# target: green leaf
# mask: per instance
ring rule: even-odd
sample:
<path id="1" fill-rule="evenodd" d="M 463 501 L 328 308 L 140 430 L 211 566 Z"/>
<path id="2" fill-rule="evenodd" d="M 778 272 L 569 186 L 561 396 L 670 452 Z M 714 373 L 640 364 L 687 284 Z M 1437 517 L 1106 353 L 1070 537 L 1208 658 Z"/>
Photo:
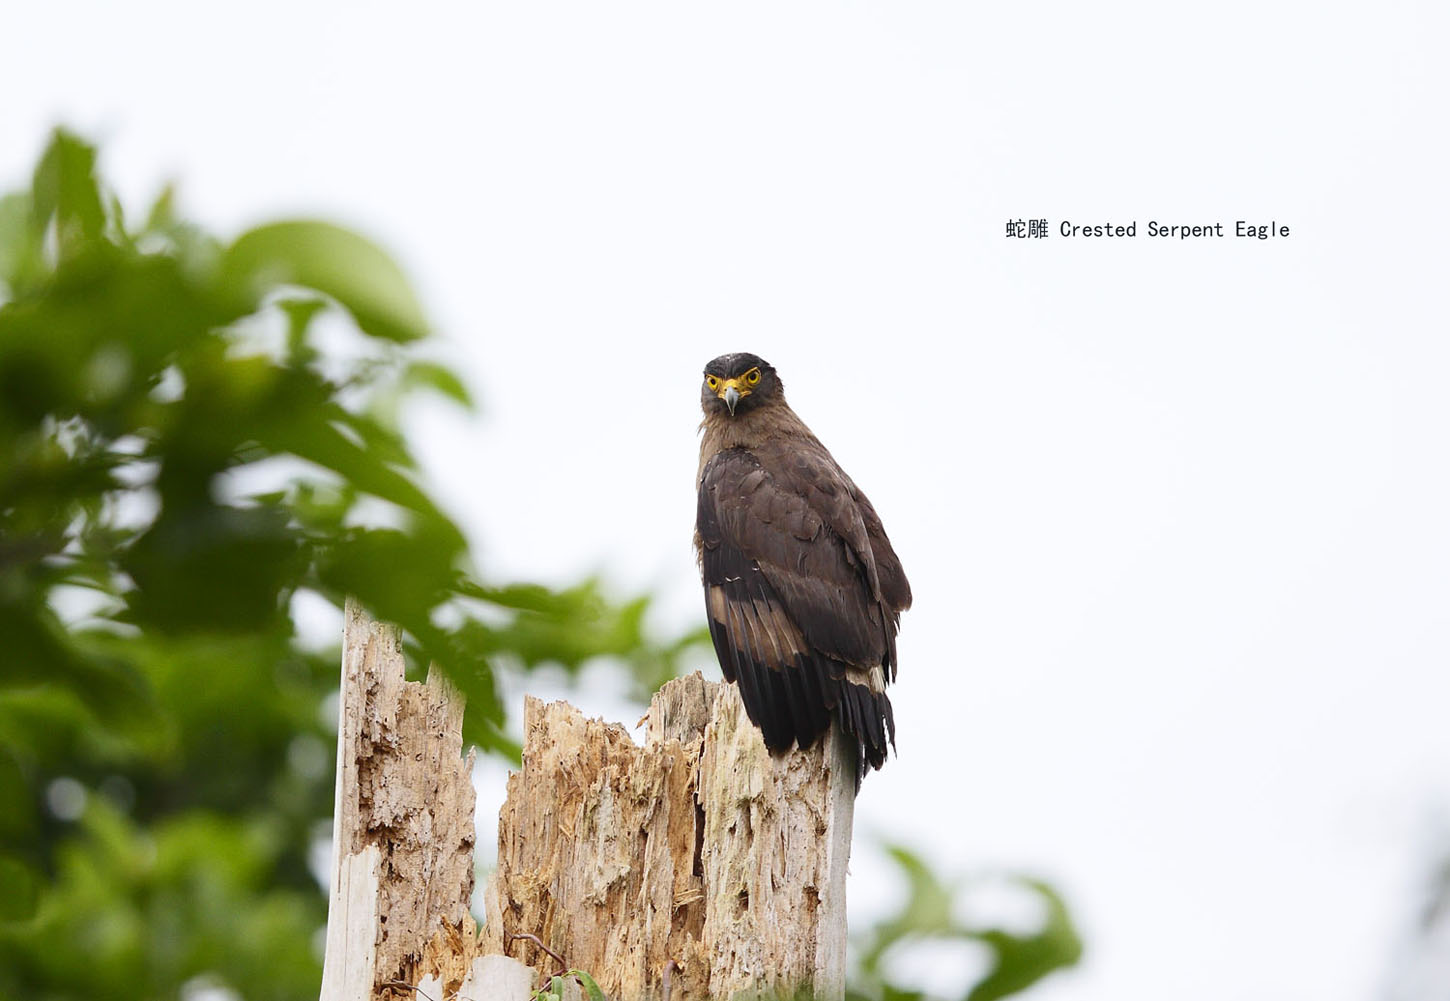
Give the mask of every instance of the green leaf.
<path id="1" fill-rule="evenodd" d="M 372 336 L 407 343 L 427 335 L 427 326 L 420 303 L 399 266 L 376 245 L 351 231 L 328 223 L 313 221 L 290 221 L 261 226 L 242 235 L 225 252 L 222 263 L 222 285 L 233 295 L 253 302 L 278 285 L 291 284 L 310 288 L 330 296 L 352 314 L 361 328 Z"/>
<path id="2" fill-rule="evenodd" d="M 27 920 L 35 914 L 40 894 L 40 878 L 33 868 L 16 858 L 7 854 L 0 854 L 0 887 L 4 888 L 0 893 L 0 921 L 16 921 Z"/>
<path id="3" fill-rule="evenodd" d="M 997 930 L 983 931 L 976 936 L 994 950 L 994 961 L 986 976 L 966 995 L 966 1001 L 993 1001 L 1020 992 L 1055 970 L 1073 965 L 1081 958 L 1083 945 L 1060 895 L 1043 881 L 1024 877 L 1017 881 L 1042 897 L 1047 905 L 1047 919 L 1042 929 L 1035 934 L 1020 936 Z"/>
<path id="4" fill-rule="evenodd" d="M 420 361 L 410 364 L 405 371 L 403 381 L 404 387 L 423 386 L 432 389 L 456 402 L 467 409 L 473 406 L 473 399 L 458 375 L 451 370 L 437 363 Z"/>
<path id="5" fill-rule="evenodd" d="M 1082 944 L 1061 897 L 1045 882 L 1025 876 L 1010 876 L 1011 881 L 1043 900 L 1047 916 L 1042 928 L 1024 935 L 997 928 L 980 928 L 964 924 L 953 916 L 953 901 L 972 884 L 943 882 L 920 856 L 900 845 L 888 845 L 887 853 L 900 869 L 908 888 L 907 898 L 899 911 L 870 929 L 859 959 L 859 978 L 875 989 L 877 1001 L 900 1001 L 925 995 L 883 982 L 883 958 L 899 944 L 907 942 L 981 942 L 992 951 L 986 976 L 959 995 L 966 1001 L 992 1001 L 1018 993 L 1054 971 L 1075 964 L 1082 954 Z"/>
<path id="6" fill-rule="evenodd" d="M 0 303 L 19 292 L 42 269 L 41 244 L 32 226 L 30 197 L 17 193 L 0 197 Z"/>
<path id="7" fill-rule="evenodd" d="M 43 229 L 53 219 L 57 225 L 59 242 L 63 256 L 69 256 L 77 247 L 100 236 L 105 224 L 106 216 L 95 172 L 96 151 L 92 146 L 63 130 L 56 130 L 34 174 L 32 191 L 34 222 L 38 229 Z"/>
<path id="8" fill-rule="evenodd" d="M 162 189 L 158 195 L 148 213 L 145 224 L 145 231 L 164 231 L 177 224 L 177 218 L 175 208 L 175 185 L 168 183 Z"/>
<path id="9" fill-rule="evenodd" d="M 574 969 L 569 971 L 569 975 L 575 978 L 583 987 L 589 1001 L 605 1001 L 605 996 L 592 976 L 581 970 Z"/>

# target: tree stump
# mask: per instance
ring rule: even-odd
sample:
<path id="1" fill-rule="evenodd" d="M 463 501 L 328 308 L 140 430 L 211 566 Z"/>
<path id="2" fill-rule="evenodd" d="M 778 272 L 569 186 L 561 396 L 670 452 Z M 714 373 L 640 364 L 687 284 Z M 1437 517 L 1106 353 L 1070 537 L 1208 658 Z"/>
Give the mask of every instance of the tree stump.
<path id="1" fill-rule="evenodd" d="M 558 963 L 526 935 L 537 939 L 620 1001 L 664 998 L 677 1001 L 805 994 L 830 1001 L 844 997 L 845 884 L 854 800 L 854 758 L 835 733 L 809 751 L 772 756 L 747 718 L 735 687 L 707 682 L 698 674 L 666 684 L 651 703 L 645 746 L 636 746 L 622 726 L 586 719 L 569 704 L 526 700 L 523 769 L 509 778 L 508 797 L 499 817 L 499 865 L 485 896 L 486 920 L 480 933 L 467 909 L 474 888 L 472 754 L 461 753 L 462 701 L 440 677 L 408 684 L 396 630 L 373 623 L 349 602 L 345 622 L 332 885 L 321 1001 L 456 1001 L 526 1001 L 532 983 L 558 971 Z"/>
<path id="2" fill-rule="evenodd" d="M 509 778 L 508 797 L 499 817 L 499 865 L 489 891 L 485 948 L 504 948 L 513 934 L 532 933 L 561 953 L 571 966 L 589 971 L 611 997 L 661 998 L 664 969 L 673 962 L 672 999 L 788 996 L 800 990 L 823 1000 L 844 996 L 845 884 L 854 802 L 854 762 L 835 735 L 808 751 L 772 756 L 744 712 L 736 687 L 706 682 L 699 674 L 667 684 L 652 701 L 645 747 L 635 745 L 621 726 L 586 720 L 570 705 L 527 700 L 523 770 Z M 543 971 L 551 961 L 531 945 L 516 943 L 513 952 Z"/>

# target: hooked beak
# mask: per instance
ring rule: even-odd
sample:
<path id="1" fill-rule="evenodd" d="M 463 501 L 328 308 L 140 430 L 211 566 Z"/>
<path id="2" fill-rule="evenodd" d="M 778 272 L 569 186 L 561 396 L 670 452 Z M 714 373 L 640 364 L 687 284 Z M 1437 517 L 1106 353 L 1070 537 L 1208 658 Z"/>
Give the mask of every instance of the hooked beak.
<path id="1" fill-rule="evenodd" d="M 732 417 L 735 412 L 737 404 L 741 398 L 741 394 L 737 388 L 733 385 L 728 385 L 721 397 L 724 401 Z"/>

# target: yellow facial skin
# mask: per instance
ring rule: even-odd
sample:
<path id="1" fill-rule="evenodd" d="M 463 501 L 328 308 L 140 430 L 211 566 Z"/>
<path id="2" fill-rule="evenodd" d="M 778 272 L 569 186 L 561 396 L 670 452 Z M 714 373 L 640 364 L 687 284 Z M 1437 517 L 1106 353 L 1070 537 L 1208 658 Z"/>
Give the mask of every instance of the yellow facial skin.
<path id="1" fill-rule="evenodd" d="M 728 391 L 734 389 L 739 399 L 751 394 L 752 388 L 761 381 L 761 373 L 758 367 L 754 367 L 741 375 L 725 379 L 712 375 L 706 375 L 706 385 L 718 397 L 724 399 Z"/>

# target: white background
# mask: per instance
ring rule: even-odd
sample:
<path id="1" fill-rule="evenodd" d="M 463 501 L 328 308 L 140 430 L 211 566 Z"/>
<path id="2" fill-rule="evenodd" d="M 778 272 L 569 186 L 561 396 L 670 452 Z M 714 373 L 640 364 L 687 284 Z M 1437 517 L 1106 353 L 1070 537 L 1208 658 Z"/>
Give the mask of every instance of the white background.
<path id="1" fill-rule="evenodd" d="M 881 511 L 917 593 L 900 637 L 899 754 L 861 793 L 852 913 L 858 927 L 888 907 L 892 884 L 868 838 L 914 843 L 949 874 L 1027 868 L 1062 887 L 1089 940 L 1083 965 L 1036 988 L 1038 1001 L 1375 998 L 1408 975 L 1397 967 L 1450 788 L 1450 477 L 1446 452 L 1447 18 L 1443 3 L 999 4 L 585 4 L 12 3 L 0 63 L 0 181 L 18 187 L 56 121 L 103 143 L 105 169 L 137 212 L 167 178 L 180 178 L 184 210 L 224 234 L 276 216 L 322 216 L 361 228 L 400 257 L 484 405 L 477 423 L 434 408 L 415 423 L 433 482 L 471 532 L 490 577 L 566 581 L 597 570 L 619 590 L 658 589 L 661 630 L 702 620 L 691 539 L 699 369 L 717 353 L 754 350 L 779 367 L 793 403 Z M 1149 222 L 1288 224 L 1289 239 L 1149 240 Z M 1064 240 L 1060 221 L 1138 223 L 1137 239 Z M 1048 218 L 1049 240 L 1006 240 L 1007 219 Z M 590 714 L 626 710 L 587 688 L 572 697 Z M 911 972 L 940 987 L 968 960 Z"/>

